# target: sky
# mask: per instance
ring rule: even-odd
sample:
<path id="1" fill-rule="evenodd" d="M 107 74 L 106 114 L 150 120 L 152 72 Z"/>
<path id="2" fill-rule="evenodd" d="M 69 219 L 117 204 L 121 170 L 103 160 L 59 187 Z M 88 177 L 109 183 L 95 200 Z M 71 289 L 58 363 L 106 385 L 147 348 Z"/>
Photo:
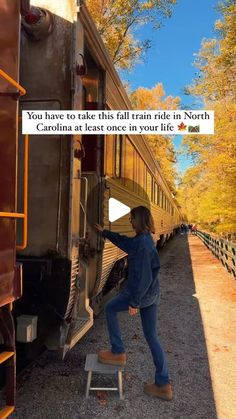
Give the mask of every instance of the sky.
<path id="1" fill-rule="evenodd" d="M 171 18 L 163 20 L 163 26 L 154 32 L 151 25 L 140 28 L 136 35 L 141 39 L 151 39 L 152 45 L 147 54 L 144 63 L 139 64 L 129 73 L 121 73 L 122 79 L 128 81 L 132 91 L 140 86 L 148 88 L 153 88 L 158 82 L 162 82 L 166 95 L 179 96 L 181 99 L 181 104 L 182 110 L 184 105 L 189 108 L 196 109 L 200 109 L 195 98 L 184 95 L 184 87 L 190 84 L 198 71 L 193 65 L 195 58 L 195 54 L 199 52 L 202 40 L 214 37 L 214 22 L 220 18 L 216 8 L 218 0 L 177 0 L 177 4 L 173 8 L 173 13 Z M 178 163 L 177 168 L 182 173 L 191 163 L 187 157 L 178 157 Z M 177 151 L 178 151 L 183 136 L 176 136 L 174 140 L 174 144 Z"/>

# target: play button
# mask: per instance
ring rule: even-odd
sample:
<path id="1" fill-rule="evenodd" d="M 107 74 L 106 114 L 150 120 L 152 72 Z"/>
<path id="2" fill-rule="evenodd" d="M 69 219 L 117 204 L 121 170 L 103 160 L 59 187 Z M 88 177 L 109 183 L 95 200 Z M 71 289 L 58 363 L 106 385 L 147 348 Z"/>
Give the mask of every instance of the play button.
<path id="1" fill-rule="evenodd" d="M 129 178 L 122 179 L 122 185 L 117 178 L 112 178 L 106 179 L 102 182 L 93 183 L 93 178 L 88 178 L 88 188 L 87 203 L 86 200 L 86 191 L 85 186 L 87 184 L 83 181 L 81 184 L 81 222 L 80 220 L 81 227 L 80 235 L 84 236 L 85 227 L 84 225 L 86 221 L 89 230 L 94 228 L 94 224 L 98 223 L 107 228 L 109 223 L 113 223 L 122 218 L 120 224 L 121 232 L 125 233 L 132 228 L 127 215 L 131 212 L 131 208 L 143 205 L 150 209 L 151 209 L 150 201 L 146 191 L 144 191 L 142 187 Z M 124 185 L 133 185 L 133 194 L 131 200 L 130 191 L 128 188 L 124 190 Z M 122 199 L 122 202 L 117 199 L 118 197 Z M 86 218 L 84 218 L 84 214 L 86 211 Z M 112 229 L 113 225 L 108 227 Z M 122 189 L 118 189 L 120 185 Z M 128 206 L 132 203 L 132 207 Z"/>
<path id="2" fill-rule="evenodd" d="M 120 218 L 129 213 L 131 209 L 126 205 L 119 201 L 114 198 L 110 198 L 109 201 L 109 221 L 112 222 L 113 222 Z"/>

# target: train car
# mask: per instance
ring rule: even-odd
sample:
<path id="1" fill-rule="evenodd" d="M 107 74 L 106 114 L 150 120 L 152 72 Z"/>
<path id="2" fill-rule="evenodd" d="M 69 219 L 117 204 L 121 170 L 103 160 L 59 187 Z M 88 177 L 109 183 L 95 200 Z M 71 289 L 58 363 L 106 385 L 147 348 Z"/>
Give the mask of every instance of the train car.
<path id="1" fill-rule="evenodd" d="M 17 161 L 18 139 L 18 100 L 20 96 L 25 94 L 24 88 L 18 83 L 19 77 L 19 52 L 20 30 L 20 1 L 0 1 L 0 47 L 1 51 L 0 58 L 0 175 L 0 365 L 0 380 L 5 370 L 6 374 L 6 405 L 0 411 L 0 417 L 6 417 L 14 410 L 15 384 L 14 378 L 16 365 L 15 346 L 15 328 L 12 313 L 12 303 L 18 299 L 22 293 L 22 270 L 20 265 L 16 263 L 16 223 L 26 222 L 26 214 L 17 210 Z M 17 246 L 21 248 L 24 244 L 21 239 Z"/>
<path id="2" fill-rule="evenodd" d="M 127 215 L 112 223 L 109 222 L 109 199 L 112 197 L 132 208 L 139 205 L 147 205 L 154 215 L 156 230 L 155 239 L 158 245 L 163 245 L 179 226 L 181 215 L 177 204 L 164 178 L 160 168 L 143 136 L 139 135 L 111 135 L 102 136 L 82 136 L 82 143 L 85 150 L 85 159 L 82 159 L 82 175 L 87 181 L 88 194 L 82 183 L 82 194 L 81 199 L 87 208 L 86 216 L 88 220 L 84 250 L 80 253 L 80 260 L 85 262 L 89 287 L 89 296 L 92 307 L 95 312 L 99 311 L 110 294 L 114 293 L 116 288 L 125 276 L 126 266 L 126 258 L 123 252 L 108 241 L 103 245 L 95 235 L 91 227 L 95 222 L 99 222 L 106 228 L 128 235 L 134 235 Z M 131 109 L 131 105 L 124 88 L 104 47 L 85 6 L 80 13 L 80 20 L 84 29 L 84 37 L 85 41 L 84 54 L 87 65 L 87 74 L 83 77 L 84 95 L 84 109 L 101 109 L 100 95 L 102 95 L 103 110 L 124 110 Z M 81 224 L 83 224 L 84 216 L 82 211 L 81 216 Z M 89 198 L 86 206 L 86 194 Z"/>
<path id="3" fill-rule="evenodd" d="M 0 299 L 1 313 L 6 312 L 11 321 L 10 344 L 7 349 L 14 354 L 14 330 L 9 303 L 14 302 L 13 310 L 16 326 L 17 353 L 26 353 L 28 358 L 33 358 L 39 348 L 45 345 L 50 349 L 58 349 L 63 357 L 93 325 L 93 317 L 103 306 L 105 301 L 118 290 L 125 278 L 127 262 L 126 255 L 110 243 L 104 241 L 93 228 L 93 223 L 99 223 L 110 229 L 129 235 L 133 234 L 127 215 L 112 223 L 109 220 L 109 199 L 113 197 L 129 206 L 148 205 L 154 216 L 156 227 L 155 241 L 161 245 L 173 234 L 180 221 L 179 209 L 162 174 L 161 170 L 144 138 L 139 135 L 46 135 L 22 137 L 19 118 L 22 110 L 84 110 L 131 109 L 131 104 L 87 9 L 83 2 L 72 0 L 57 1 L 51 0 L 13 1 L 0 3 L 0 19 L 4 25 L 0 26 L 1 62 L 0 84 L 1 118 L 1 140 L 0 164 L 4 169 L 0 174 L 1 192 L 0 223 Z M 15 258 L 16 242 L 20 243 Z M 5 26 L 15 29 L 6 31 Z M 12 405 L 12 400 L 6 403 Z"/>

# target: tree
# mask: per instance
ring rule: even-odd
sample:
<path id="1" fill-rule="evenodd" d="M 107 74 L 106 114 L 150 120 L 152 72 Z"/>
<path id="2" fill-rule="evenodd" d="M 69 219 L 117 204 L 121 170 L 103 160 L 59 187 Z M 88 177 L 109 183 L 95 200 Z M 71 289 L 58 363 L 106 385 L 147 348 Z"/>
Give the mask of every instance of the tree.
<path id="1" fill-rule="evenodd" d="M 172 7 L 176 2 L 176 0 L 148 0 L 144 1 L 138 0 L 87 0 L 86 4 L 94 20 L 114 63 L 118 68 L 129 69 L 133 67 L 136 62 L 140 59 L 150 46 L 150 40 L 141 41 L 135 38 L 134 32 L 140 26 L 152 22 L 155 28 L 159 27 L 163 18 L 171 16 Z"/>
<path id="2" fill-rule="evenodd" d="M 162 84 L 158 83 L 153 88 L 149 89 L 141 87 L 131 93 L 130 97 L 132 105 L 134 109 L 151 110 L 155 110 L 159 109 L 166 110 L 173 110 L 179 108 L 180 98 L 171 96 L 165 97 L 165 92 Z M 176 159 L 174 148 L 171 137 L 162 135 L 144 135 L 162 169 L 165 177 L 172 191 L 175 191 L 175 179 L 177 175 L 175 167 Z"/>
<path id="3" fill-rule="evenodd" d="M 220 4 L 223 19 L 216 22 L 215 26 L 218 37 L 214 39 L 203 42 L 201 50 L 198 55 L 196 64 L 199 69 L 199 76 L 188 89 L 191 94 L 200 97 L 206 109 L 213 109 L 215 113 L 215 134 L 210 136 L 186 136 L 183 141 L 188 154 L 192 156 L 194 167 L 188 170 L 183 177 L 179 190 L 179 196 L 186 209 L 189 219 L 212 231 L 218 232 L 236 232 L 236 196 L 235 192 L 236 178 L 236 99 L 236 9 L 235 1 L 228 0 Z M 194 169 L 195 177 L 189 182 Z"/>

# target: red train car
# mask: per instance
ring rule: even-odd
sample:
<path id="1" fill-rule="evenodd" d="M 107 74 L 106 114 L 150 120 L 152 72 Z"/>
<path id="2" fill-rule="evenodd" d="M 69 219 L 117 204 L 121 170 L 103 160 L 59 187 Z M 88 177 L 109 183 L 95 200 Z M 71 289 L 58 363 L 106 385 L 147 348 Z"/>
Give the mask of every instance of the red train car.
<path id="1" fill-rule="evenodd" d="M 18 120 L 19 96 L 25 94 L 24 88 L 19 85 L 19 54 L 20 32 L 20 7 L 24 8 L 24 4 L 20 5 L 20 1 L 0 1 L 0 47 L 1 51 L 0 58 L 0 167 L 0 330 L 1 344 L 0 363 L 6 365 L 6 405 L 0 412 L 1 417 L 10 414 L 14 407 L 14 399 L 15 385 L 14 381 L 15 373 L 15 332 L 14 323 L 11 311 L 13 302 L 21 296 L 22 292 L 22 272 L 20 264 L 16 264 L 16 223 L 26 222 L 26 214 L 23 212 L 18 212 L 17 203 L 17 192 L 18 186 L 17 182 L 18 140 Z M 17 245 L 22 247 L 23 243 Z"/>

